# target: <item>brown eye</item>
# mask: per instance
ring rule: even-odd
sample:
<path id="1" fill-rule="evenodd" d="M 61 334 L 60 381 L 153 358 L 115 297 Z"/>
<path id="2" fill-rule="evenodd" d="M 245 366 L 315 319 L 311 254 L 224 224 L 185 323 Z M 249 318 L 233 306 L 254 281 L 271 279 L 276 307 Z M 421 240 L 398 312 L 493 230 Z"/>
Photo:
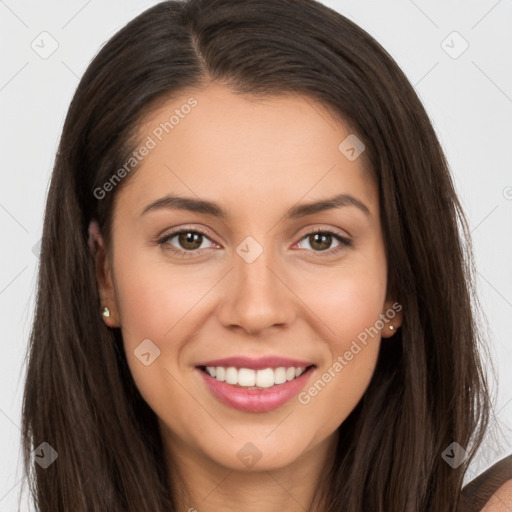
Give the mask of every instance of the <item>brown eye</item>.
<path id="1" fill-rule="evenodd" d="M 196 252 L 200 252 L 199 250 L 208 247 L 202 247 L 204 240 L 210 240 L 205 233 L 196 229 L 180 229 L 182 230 L 175 231 L 158 240 L 158 244 L 162 246 L 166 250 L 170 251 L 184 257 L 190 256 L 194 256 Z M 176 242 L 171 243 L 172 239 L 176 239 Z"/>
<path id="2" fill-rule="evenodd" d="M 199 249 L 201 245 L 203 236 L 201 233 L 190 231 L 184 231 L 177 234 L 177 238 L 179 245 L 180 243 L 180 248 L 187 250 L 192 250 Z"/>
<path id="3" fill-rule="evenodd" d="M 326 230 L 321 230 L 319 229 L 305 235 L 301 240 L 307 240 L 311 248 L 315 252 L 327 252 L 331 254 L 343 249 L 352 245 L 352 241 L 347 238 L 341 236 L 334 232 Z M 333 241 L 337 241 L 338 245 L 333 248 L 331 248 Z"/>
<path id="4" fill-rule="evenodd" d="M 311 247 L 312 247 L 321 251 L 329 249 L 333 240 L 333 236 L 328 234 L 318 233 L 313 234 L 309 235 L 309 240 Z"/>

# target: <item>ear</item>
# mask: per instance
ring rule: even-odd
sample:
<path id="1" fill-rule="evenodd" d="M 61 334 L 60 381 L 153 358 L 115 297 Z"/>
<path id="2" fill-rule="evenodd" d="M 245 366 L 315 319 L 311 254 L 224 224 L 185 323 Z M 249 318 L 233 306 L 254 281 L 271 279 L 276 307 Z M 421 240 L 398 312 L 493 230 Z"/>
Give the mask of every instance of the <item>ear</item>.
<path id="1" fill-rule="evenodd" d="M 92 220 L 89 225 L 89 247 L 94 258 L 95 262 L 95 272 L 101 304 L 101 310 L 98 314 L 102 315 L 104 322 L 110 327 L 119 327 L 119 317 L 115 292 L 112 276 L 112 271 L 109 259 L 106 254 L 103 238 L 100 233 L 99 226 L 96 220 Z M 104 307 L 108 308 L 111 315 L 107 318 L 103 317 L 102 312 Z"/>
<path id="2" fill-rule="evenodd" d="M 381 332 L 382 337 L 388 338 L 394 335 L 398 329 L 402 325 L 403 319 L 403 306 L 396 300 L 388 294 L 388 296 L 384 304 L 384 307 L 382 312 L 384 324 L 384 326 Z"/>

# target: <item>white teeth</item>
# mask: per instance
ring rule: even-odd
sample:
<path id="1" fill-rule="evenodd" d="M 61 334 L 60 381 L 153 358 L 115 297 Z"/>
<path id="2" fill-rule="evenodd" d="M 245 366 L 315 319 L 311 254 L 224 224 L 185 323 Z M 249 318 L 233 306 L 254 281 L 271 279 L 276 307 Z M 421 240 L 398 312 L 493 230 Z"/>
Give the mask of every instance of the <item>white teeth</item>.
<path id="1" fill-rule="evenodd" d="M 237 383 L 242 386 L 247 387 L 254 386 L 256 382 L 256 373 L 254 370 L 245 368 L 241 368 L 238 372 L 238 379 Z"/>
<path id="2" fill-rule="evenodd" d="M 281 367 L 274 369 L 274 383 L 277 384 L 281 384 L 287 381 L 286 376 L 286 368 L 282 367 Z"/>
<path id="3" fill-rule="evenodd" d="M 209 375 L 220 381 L 224 381 L 228 384 L 251 388 L 252 387 L 267 388 L 284 383 L 302 375 L 305 371 L 305 367 L 279 367 L 274 369 L 270 368 L 256 370 L 245 368 L 238 369 L 234 367 L 209 367 L 205 368 Z"/>
<path id="4" fill-rule="evenodd" d="M 238 372 L 236 368 L 232 367 L 227 367 L 225 375 L 225 379 L 226 383 L 234 385 L 236 385 L 238 380 Z"/>
<path id="5" fill-rule="evenodd" d="M 257 370 L 256 375 L 256 387 L 266 388 L 271 387 L 275 384 L 274 375 L 274 370 L 270 368 L 266 368 L 268 369 L 263 369 Z"/>

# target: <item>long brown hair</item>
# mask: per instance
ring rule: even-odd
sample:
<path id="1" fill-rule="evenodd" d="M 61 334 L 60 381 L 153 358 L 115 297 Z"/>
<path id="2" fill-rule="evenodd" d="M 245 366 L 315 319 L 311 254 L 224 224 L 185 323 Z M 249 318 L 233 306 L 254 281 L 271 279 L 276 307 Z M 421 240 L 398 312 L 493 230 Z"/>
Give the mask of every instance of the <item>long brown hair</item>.
<path id="1" fill-rule="evenodd" d="M 412 86 L 394 60 L 369 34 L 342 15 L 313 0 L 192 0 L 162 2 L 140 14 L 111 38 L 92 61 L 79 84 L 68 111 L 51 180 L 44 221 L 35 315 L 30 337 L 22 422 L 24 468 L 38 512 L 75 511 L 169 512 L 176 510 L 156 417 L 135 386 L 125 358 L 120 330 L 106 327 L 101 318 L 93 258 L 88 247 L 87 229 L 90 219 L 97 219 L 108 249 L 114 197 L 136 169 L 101 200 L 93 193 L 120 168 L 137 145 L 137 126 L 152 108 L 188 87 L 203 87 L 214 80 L 241 94 L 265 96 L 298 92 L 329 107 L 365 143 L 367 160 L 378 186 L 389 283 L 404 311 L 404 323 L 393 338 L 383 343 L 373 378 L 361 401 L 339 428 L 339 444 L 329 474 L 325 510 L 359 512 L 454 512 L 457 504 L 465 472 L 482 440 L 489 421 L 490 397 L 479 353 L 482 336 L 476 319 L 480 309 L 474 288 L 474 265 L 467 222 L 453 186 L 449 168 L 431 122 Z M 45 470 L 33 461 L 31 451 L 45 441 L 58 453 L 58 459 Z M 468 451 L 468 459 L 455 469 L 441 455 L 454 441 Z"/>

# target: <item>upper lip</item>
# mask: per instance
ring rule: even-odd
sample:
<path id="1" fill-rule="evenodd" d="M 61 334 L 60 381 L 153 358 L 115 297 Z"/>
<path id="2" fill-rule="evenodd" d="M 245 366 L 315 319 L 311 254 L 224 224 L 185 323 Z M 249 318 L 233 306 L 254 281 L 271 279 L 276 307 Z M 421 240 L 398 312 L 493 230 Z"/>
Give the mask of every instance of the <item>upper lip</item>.
<path id="1" fill-rule="evenodd" d="M 226 358 L 212 360 L 201 362 L 195 365 L 198 367 L 230 367 L 254 369 L 255 370 L 268 368 L 289 367 L 307 367 L 315 364 L 310 361 L 299 360 L 276 356 L 266 356 L 258 358 L 253 358 L 242 356 L 235 356 Z"/>

